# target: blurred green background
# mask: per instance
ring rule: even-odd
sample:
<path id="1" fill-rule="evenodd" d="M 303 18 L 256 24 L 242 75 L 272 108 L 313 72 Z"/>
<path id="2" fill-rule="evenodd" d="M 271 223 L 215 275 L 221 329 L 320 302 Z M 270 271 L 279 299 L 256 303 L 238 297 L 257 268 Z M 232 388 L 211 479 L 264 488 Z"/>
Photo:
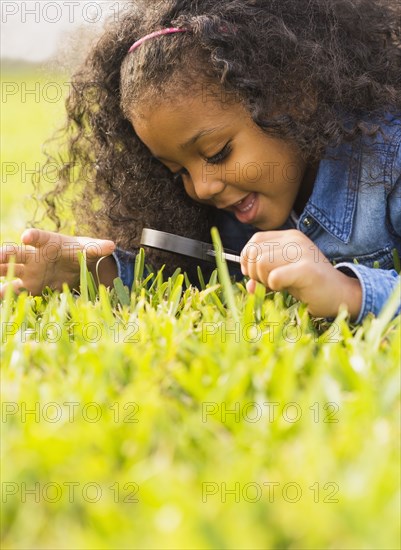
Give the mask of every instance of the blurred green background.
<path id="1" fill-rule="evenodd" d="M 47 74 L 42 66 L 17 64 L 17 68 L 6 67 L 2 75 L 1 120 L 1 165 L 2 169 L 1 188 L 1 229 L 3 242 L 19 242 L 21 234 L 26 227 L 27 222 L 33 218 L 36 206 L 31 196 L 33 192 L 32 177 L 31 173 L 39 168 L 45 159 L 42 149 L 44 143 L 63 123 L 65 116 L 64 99 L 68 92 L 69 86 L 68 76 L 61 74 Z M 48 176 L 46 185 L 50 187 L 52 184 Z"/>

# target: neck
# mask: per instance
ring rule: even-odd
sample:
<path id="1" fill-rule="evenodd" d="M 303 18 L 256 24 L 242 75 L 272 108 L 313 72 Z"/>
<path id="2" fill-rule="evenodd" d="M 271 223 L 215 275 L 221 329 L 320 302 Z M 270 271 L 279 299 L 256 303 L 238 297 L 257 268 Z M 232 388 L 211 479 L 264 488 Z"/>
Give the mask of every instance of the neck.
<path id="1" fill-rule="evenodd" d="M 317 162 L 307 165 L 302 181 L 299 188 L 299 191 L 293 206 L 293 210 L 299 215 L 302 213 L 312 193 L 319 165 L 318 160 Z"/>

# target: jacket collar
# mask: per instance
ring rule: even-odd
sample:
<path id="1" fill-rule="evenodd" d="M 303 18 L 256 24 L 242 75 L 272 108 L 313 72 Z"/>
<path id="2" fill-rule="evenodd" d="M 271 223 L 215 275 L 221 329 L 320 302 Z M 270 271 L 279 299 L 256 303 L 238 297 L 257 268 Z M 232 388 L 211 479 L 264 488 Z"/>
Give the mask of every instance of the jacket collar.
<path id="1" fill-rule="evenodd" d="M 360 159 L 361 155 L 360 138 L 351 143 L 343 143 L 334 148 L 328 148 L 324 157 L 320 162 L 312 193 L 301 216 L 301 219 L 310 215 L 330 234 L 346 244 L 350 242 L 357 200 L 358 185 L 360 172 Z"/>

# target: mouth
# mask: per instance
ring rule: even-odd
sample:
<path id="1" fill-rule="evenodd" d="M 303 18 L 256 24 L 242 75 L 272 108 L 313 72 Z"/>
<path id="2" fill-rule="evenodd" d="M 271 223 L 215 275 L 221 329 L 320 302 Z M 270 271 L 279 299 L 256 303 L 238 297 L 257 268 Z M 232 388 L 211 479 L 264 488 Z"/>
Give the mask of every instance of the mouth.
<path id="1" fill-rule="evenodd" d="M 251 193 L 243 199 L 232 205 L 231 206 L 230 210 L 232 210 L 239 221 L 243 223 L 250 223 L 255 217 L 257 212 L 258 202 L 258 193 Z"/>
<path id="2" fill-rule="evenodd" d="M 239 212 L 244 213 L 250 211 L 256 199 L 256 193 L 251 193 L 251 194 L 247 196 L 243 199 L 232 205 L 233 208 L 238 209 Z"/>

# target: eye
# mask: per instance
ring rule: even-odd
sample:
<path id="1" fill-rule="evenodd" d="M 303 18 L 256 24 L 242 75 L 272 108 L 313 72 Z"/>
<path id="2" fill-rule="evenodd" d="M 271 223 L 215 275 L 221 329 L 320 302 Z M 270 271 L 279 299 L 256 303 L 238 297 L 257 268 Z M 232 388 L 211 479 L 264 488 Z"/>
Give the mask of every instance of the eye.
<path id="1" fill-rule="evenodd" d="M 218 153 L 212 157 L 205 157 L 205 160 L 210 164 L 218 164 L 225 160 L 232 151 L 231 142 L 228 142 L 219 153 Z"/>
<path id="2" fill-rule="evenodd" d="M 218 164 L 225 160 L 232 151 L 231 142 L 228 142 L 223 148 L 222 150 L 212 157 L 203 157 L 209 164 Z M 174 180 L 177 181 L 181 176 L 185 175 L 189 175 L 189 172 L 184 168 L 173 174 Z"/>

